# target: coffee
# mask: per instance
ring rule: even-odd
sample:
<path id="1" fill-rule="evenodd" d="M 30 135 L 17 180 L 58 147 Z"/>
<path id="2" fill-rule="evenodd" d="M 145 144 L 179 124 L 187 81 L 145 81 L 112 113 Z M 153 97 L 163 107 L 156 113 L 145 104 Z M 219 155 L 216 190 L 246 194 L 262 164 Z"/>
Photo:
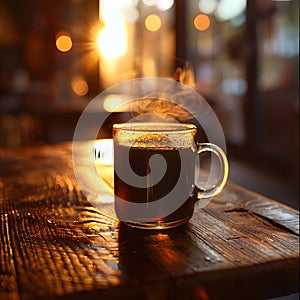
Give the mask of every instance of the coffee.
<path id="1" fill-rule="evenodd" d="M 186 148 L 164 147 L 146 147 L 128 146 L 115 144 L 114 157 L 115 170 L 120 170 L 114 173 L 114 183 L 116 200 L 115 202 L 116 212 L 119 219 L 124 219 L 127 213 L 126 201 L 136 203 L 150 203 L 168 196 L 175 186 L 179 187 L 179 191 L 175 196 L 182 200 L 182 205 L 170 214 L 166 213 L 161 206 L 153 214 L 154 222 L 172 222 L 184 219 L 189 219 L 193 213 L 194 202 L 196 201 L 196 194 L 194 186 L 195 161 L 196 153 L 191 147 Z M 149 162 L 154 155 L 159 155 L 166 161 L 166 171 L 160 181 L 156 183 L 156 178 L 153 177 L 154 170 L 151 170 Z M 142 177 L 142 187 L 136 186 L 134 182 L 126 182 L 127 178 L 121 178 L 120 174 L 127 173 L 124 169 L 124 161 L 129 160 L 130 167 L 135 174 Z M 166 201 L 174 201 L 174 199 L 170 199 Z M 142 218 L 140 221 L 143 222 Z"/>
<path id="2" fill-rule="evenodd" d="M 196 125 L 176 123 L 148 123 L 138 122 L 134 123 L 113 124 L 114 152 L 114 186 L 116 215 L 120 221 L 135 228 L 152 229 L 167 229 L 185 224 L 192 216 L 195 202 L 204 198 L 207 204 L 210 198 L 220 193 L 226 182 L 228 175 L 228 163 L 224 152 L 216 145 L 209 143 L 195 143 L 197 130 Z M 219 176 L 216 183 L 198 187 L 195 183 L 196 159 L 204 152 L 209 152 L 215 155 L 219 163 Z"/>

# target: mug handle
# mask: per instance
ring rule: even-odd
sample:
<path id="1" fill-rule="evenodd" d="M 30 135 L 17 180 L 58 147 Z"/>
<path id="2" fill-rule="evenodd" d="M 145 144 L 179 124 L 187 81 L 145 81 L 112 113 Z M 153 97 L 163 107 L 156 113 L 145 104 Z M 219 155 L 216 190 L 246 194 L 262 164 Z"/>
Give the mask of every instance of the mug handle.
<path id="1" fill-rule="evenodd" d="M 216 183 L 210 187 L 206 188 L 207 187 L 200 187 L 196 185 L 197 189 L 197 200 L 206 199 L 212 198 L 213 197 L 219 194 L 223 189 L 227 181 L 228 177 L 229 167 L 227 158 L 224 152 L 221 148 L 214 144 L 210 143 L 197 143 L 197 149 L 198 155 L 199 155 L 205 152 L 210 152 L 216 156 L 220 165 L 220 172 L 219 177 Z"/>

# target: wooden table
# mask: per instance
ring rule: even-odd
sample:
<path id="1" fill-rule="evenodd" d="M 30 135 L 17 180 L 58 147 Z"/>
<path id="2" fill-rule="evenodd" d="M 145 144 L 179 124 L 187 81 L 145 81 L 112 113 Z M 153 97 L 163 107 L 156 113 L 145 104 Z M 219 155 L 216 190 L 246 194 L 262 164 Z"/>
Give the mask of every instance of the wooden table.
<path id="1" fill-rule="evenodd" d="M 230 182 L 220 196 L 215 198 L 203 209 L 197 209 L 188 225 L 175 229 L 155 232 L 129 228 L 104 215 L 90 204 L 81 193 L 73 174 L 71 152 L 71 143 L 52 146 L 37 146 L 20 150 L 0 149 L 0 156 L 0 299 L 156 299 L 259 299 L 279 296 L 299 291 L 299 212 L 293 209 L 235 185 Z"/>

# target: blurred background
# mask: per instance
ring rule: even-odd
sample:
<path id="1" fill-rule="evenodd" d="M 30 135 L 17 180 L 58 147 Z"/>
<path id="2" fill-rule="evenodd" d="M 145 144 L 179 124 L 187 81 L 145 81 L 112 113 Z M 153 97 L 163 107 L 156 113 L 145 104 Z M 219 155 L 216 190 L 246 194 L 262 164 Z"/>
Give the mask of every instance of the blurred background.
<path id="1" fill-rule="evenodd" d="M 179 67 L 183 72 L 173 74 L 179 80 L 192 86 L 202 94 L 212 107 L 220 120 L 226 137 L 231 180 L 255 191 L 299 209 L 299 0 L 105 0 L 63 0 L 59 1 L 43 0 L 0 0 L 0 146 L 15 147 L 43 143 L 55 143 L 72 140 L 74 128 L 83 109 L 101 91 L 123 80 L 144 76 L 168 76 Z M 113 113 L 111 122 L 126 120 L 126 112 Z M 121 99 L 112 98 L 104 104 L 104 109 L 108 111 Z"/>

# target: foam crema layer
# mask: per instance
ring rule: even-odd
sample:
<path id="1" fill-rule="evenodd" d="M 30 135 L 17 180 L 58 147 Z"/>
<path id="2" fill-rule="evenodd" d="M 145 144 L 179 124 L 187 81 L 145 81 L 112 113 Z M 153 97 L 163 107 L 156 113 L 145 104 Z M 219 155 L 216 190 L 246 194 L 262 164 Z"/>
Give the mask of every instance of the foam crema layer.
<path id="1" fill-rule="evenodd" d="M 113 129 L 114 139 L 119 145 L 131 147 L 148 148 L 188 148 L 193 146 L 194 142 L 194 137 L 196 133 L 196 126 L 191 124 L 171 123 L 124 123 L 122 124 L 114 124 Z"/>

